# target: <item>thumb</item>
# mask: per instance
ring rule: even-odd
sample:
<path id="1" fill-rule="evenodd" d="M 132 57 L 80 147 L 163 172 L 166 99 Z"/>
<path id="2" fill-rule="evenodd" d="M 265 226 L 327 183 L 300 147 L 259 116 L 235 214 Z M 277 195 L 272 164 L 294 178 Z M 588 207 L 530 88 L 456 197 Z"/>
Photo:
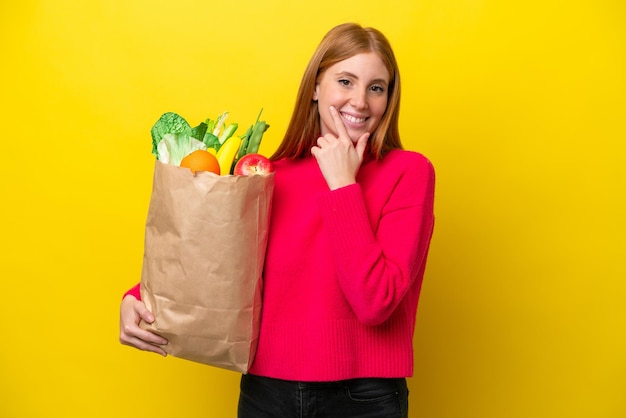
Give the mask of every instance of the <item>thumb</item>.
<path id="1" fill-rule="evenodd" d="M 366 148 L 370 134 L 371 133 L 364 133 L 357 141 L 356 146 L 355 144 L 355 149 L 360 160 L 362 161 L 363 159 L 364 152 Z"/>
<path id="2" fill-rule="evenodd" d="M 148 310 L 144 304 L 140 302 L 136 306 L 136 310 L 138 314 L 141 319 L 142 320 L 148 323 L 153 323 L 155 319 L 153 314 Z"/>

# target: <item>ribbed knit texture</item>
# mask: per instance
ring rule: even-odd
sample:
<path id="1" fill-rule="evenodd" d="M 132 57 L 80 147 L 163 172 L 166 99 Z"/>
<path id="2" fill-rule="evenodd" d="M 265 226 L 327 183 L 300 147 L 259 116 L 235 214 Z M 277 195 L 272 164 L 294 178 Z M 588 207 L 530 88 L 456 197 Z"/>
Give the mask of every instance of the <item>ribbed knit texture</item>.
<path id="1" fill-rule="evenodd" d="M 435 174 L 432 165 L 423 155 L 414 152 L 395 150 L 388 153 L 381 161 L 371 160 L 364 162 L 357 177 L 358 183 L 330 192 L 314 158 L 276 161 L 275 185 L 269 239 L 264 271 L 263 309 L 258 350 L 249 373 L 282 379 L 302 381 L 331 381 L 362 377 L 407 377 L 413 374 L 413 335 L 419 296 L 434 222 L 433 207 Z M 137 286 L 126 293 L 140 298 Z"/>
<path id="2" fill-rule="evenodd" d="M 434 170 L 429 161 L 420 154 L 406 151 L 392 151 L 380 161 L 371 160 L 361 165 L 356 184 L 333 191 L 329 190 L 314 158 L 276 162 L 275 191 L 264 277 L 264 302 L 258 351 L 250 373 L 276 378 L 304 381 L 329 381 L 363 377 L 407 377 L 413 374 L 413 334 L 418 301 L 433 225 Z"/>

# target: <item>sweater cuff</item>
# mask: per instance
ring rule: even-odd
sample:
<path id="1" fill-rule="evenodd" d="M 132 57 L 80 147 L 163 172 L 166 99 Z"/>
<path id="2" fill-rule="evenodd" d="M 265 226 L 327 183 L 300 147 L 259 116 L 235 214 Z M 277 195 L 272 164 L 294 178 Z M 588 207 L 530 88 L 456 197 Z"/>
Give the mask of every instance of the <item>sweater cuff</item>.
<path id="1" fill-rule="evenodd" d="M 126 292 L 124 293 L 123 298 L 127 296 L 128 295 L 130 295 L 134 297 L 138 300 L 141 301 L 140 284 L 141 283 L 138 283 Z"/>

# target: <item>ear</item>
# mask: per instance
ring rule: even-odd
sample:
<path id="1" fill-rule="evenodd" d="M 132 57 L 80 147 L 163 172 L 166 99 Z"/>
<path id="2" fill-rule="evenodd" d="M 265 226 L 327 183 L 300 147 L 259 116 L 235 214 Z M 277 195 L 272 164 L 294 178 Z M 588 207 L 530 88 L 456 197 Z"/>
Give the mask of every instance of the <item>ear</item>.
<path id="1" fill-rule="evenodd" d="M 316 84 L 315 86 L 315 90 L 314 90 L 312 99 L 313 101 L 317 101 L 318 99 L 318 94 L 319 84 Z"/>

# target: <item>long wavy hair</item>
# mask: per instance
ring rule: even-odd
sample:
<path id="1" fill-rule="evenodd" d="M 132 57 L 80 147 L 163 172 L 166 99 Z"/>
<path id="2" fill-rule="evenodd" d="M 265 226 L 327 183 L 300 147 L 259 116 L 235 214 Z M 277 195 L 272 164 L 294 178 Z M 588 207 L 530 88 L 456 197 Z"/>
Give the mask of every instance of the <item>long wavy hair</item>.
<path id="1" fill-rule="evenodd" d="M 328 68 L 339 62 L 361 53 L 375 52 L 381 59 L 390 75 L 387 108 L 377 128 L 370 135 L 368 151 L 372 157 L 379 159 L 391 149 L 402 149 L 398 126 L 400 98 L 400 79 L 398 65 L 393 51 L 387 38 L 378 30 L 370 27 L 364 27 L 355 23 L 344 23 L 333 28 L 325 35 L 308 63 L 299 88 L 293 113 L 282 142 L 271 157 L 272 160 L 287 158 L 294 159 L 309 156 L 311 147 L 315 146 L 317 138 L 321 135 L 320 120 L 317 101 L 313 100 L 315 88 L 319 79 Z"/>

